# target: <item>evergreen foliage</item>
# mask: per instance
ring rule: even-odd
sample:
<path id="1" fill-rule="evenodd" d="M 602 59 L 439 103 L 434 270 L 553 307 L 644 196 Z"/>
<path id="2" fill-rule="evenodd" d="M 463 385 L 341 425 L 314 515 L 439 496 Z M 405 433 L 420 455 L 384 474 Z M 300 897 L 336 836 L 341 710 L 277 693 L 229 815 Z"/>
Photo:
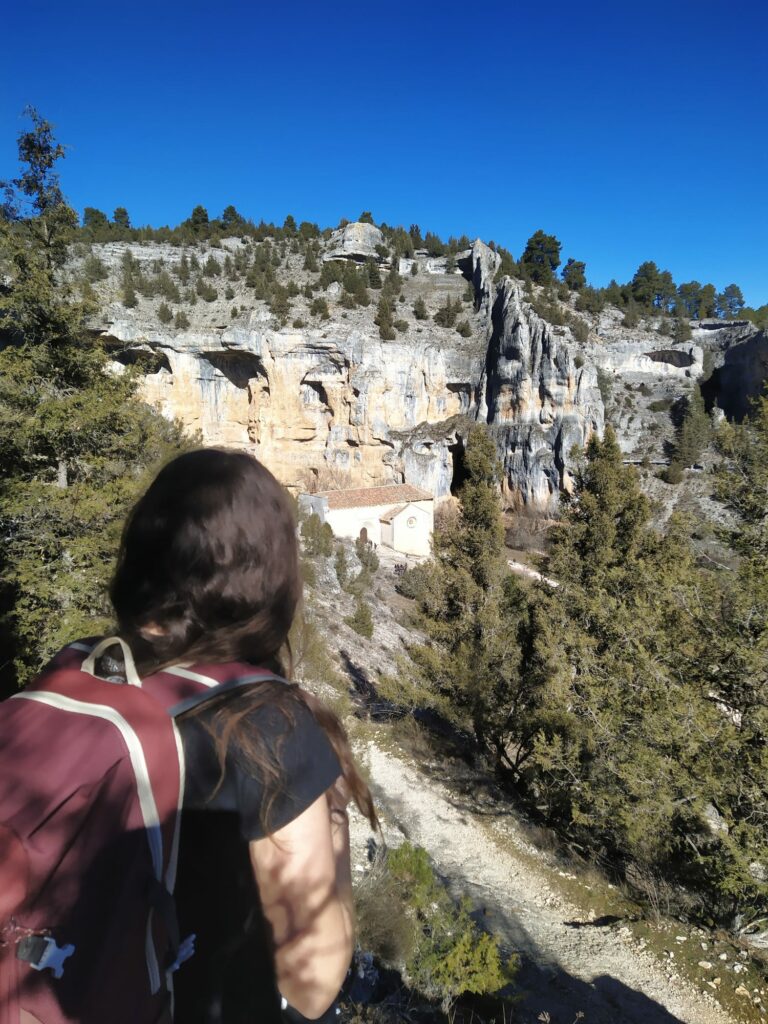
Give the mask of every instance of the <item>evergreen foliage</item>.
<path id="1" fill-rule="evenodd" d="M 472 919 L 468 900 L 455 904 L 432 868 L 426 850 L 404 843 L 388 851 L 374 865 L 370 875 L 357 890 L 357 908 L 364 948 L 372 950 L 388 966 L 403 970 L 409 985 L 427 999 L 440 1001 L 443 1011 L 448 1012 L 461 994 L 489 995 L 497 992 L 513 980 L 517 965 L 515 959 L 504 960 L 497 940 L 479 929 Z"/>
<path id="2" fill-rule="evenodd" d="M 696 464 L 710 441 L 712 433 L 711 420 L 706 411 L 700 389 L 698 385 L 694 385 L 693 389 L 686 402 L 684 414 L 679 430 L 674 459 L 682 468 L 687 468 Z"/>
<path id="3" fill-rule="evenodd" d="M 441 326 L 448 327 L 454 327 L 458 314 L 462 312 L 462 303 L 460 299 L 452 300 L 449 296 L 435 313 L 433 318 L 435 323 Z"/>
<path id="4" fill-rule="evenodd" d="M 340 587 L 344 588 L 348 582 L 349 576 L 349 568 L 344 547 L 340 544 L 336 550 L 335 560 L 334 563 L 336 574 Z"/>
<path id="5" fill-rule="evenodd" d="M 428 311 L 423 296 L 419 296 L 415 301 L 413 308 L 413 313 L 415 318 L 420 321 L 428 320 Z"/>
<path id="6" fill-rule="evenodd" d="M 382 294 L 377 308 L 377 312 L 374 321 L 379 326 L 379 332 L 381 340 L 392 340 L 396 337 L 393 319 L 393 314 L 391 305 L 389 300 Z"/>
<path id="7" fill-rule="evenodd" d="M 560 264 L 560 258 L 561 242 L 553 235 L 548 235 L 541 230 L 537 230 L 528 240 L 520 261 L 521 267 L 525 270 L 532 281 L 537 284 L 549 284 L 553 279 L 554 273 Z"/>
<path id="8" fill-rule="evenodd" d="M 344 621 L 356 632 L 363 637 L 370 639 L 373 635 L 374 628 L 372 615 L 370 606 L 361 595 L 357 597 L 354 613 L 350 616 L 345 617 Z"/>
<path id="9" fill-rule="evenodd" d="M 565 266 L 562 271 L 562 278 L 570 291 L 580 291 L 587 285 L 586 276 L 586 263 L 569 258 Z"/>
<path id="10" fill-rule="evenodd" d="M 84 330 L 88 307 L 78 302 L 56 273 L 71 213 L 59 188 L 55 168 L 64 151 L 54 140 L 51 126 L 32 113 L 33 129 L 19 136 L 19 159 L 26 168 L 10 187 L 5 217 L 0 219 L 0 266 L 8 281 L 0 299 L 0 326 L 8 343 L 0 352 L 0 524 L 3 537 L 0 634 L 6 655 L 0 668 L 4 690 L 23 683 L 61 646 L 79 636 L 93 635 L 108 628 L 105 592 L 125 513 L 161 462 L 185 444 L 179 428 L 134 398 L 139 377 L 131 369 L 119 375 L 107 371 L 108 360 L 101 346 Z"/>
<path id="11" fill-rule="evenodd" d="M 310 313 L 314 316 L 319 316 L 321 319 L 326 320 L 330 318 L 330 314 L 328 304 L 326 298 L 318 297 L 312 301 L 310 308 Z"/>
<path id="12" fill-rule="evenodd" d="M 328 557 L 333 553 L 333 543 L 334 537 L 331 525 L 322 522 L 315 512 L 304 519 L 301 525 L 301 534 L 306 554 L 311 557 L 319 556 Z"/>

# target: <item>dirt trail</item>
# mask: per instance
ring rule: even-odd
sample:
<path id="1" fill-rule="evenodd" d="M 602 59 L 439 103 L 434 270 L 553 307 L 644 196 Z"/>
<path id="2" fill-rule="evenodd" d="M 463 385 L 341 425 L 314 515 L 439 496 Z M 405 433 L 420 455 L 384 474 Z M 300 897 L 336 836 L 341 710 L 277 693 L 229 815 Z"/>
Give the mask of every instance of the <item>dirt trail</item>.
<path id="1" fill-rule="evenodd" d="M 454 891 L 466 893 L 484 911 L 486 924 L 507 946 L 520 951 L 524 959 L 519 979 L 526 996 L 517 1013 L 522 1024 L 535 1024 L 543 1010 L 550 1013 L 552 1024 L 572 1024 L 578 1010 L 584 1014 L 583 1024 L 736 1024 L 714 999 L 697 991 L 643 949 L 619 920 L 601 927 L 582 923 L 584 913 L 568 902 L 546 878 L 550 868 L 532 863 L 535 853 L 509 815 L 485 816 L 481 809 L 469 808 L 445 784 L 370 742 L 361 753 L 369 768 L 376 798 L 389 825 L 397 828 L 407 839 L 425 848 Z"/>

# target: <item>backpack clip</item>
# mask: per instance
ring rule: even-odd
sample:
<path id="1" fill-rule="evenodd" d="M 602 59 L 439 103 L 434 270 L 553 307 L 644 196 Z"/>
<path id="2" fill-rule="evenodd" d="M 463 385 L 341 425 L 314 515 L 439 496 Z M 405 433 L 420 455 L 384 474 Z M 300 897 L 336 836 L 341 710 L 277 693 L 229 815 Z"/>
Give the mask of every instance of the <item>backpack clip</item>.
<path id="1" fill-rule="evenodd" d="M 179 946 L 175 960 L 167 969 L 169 973 L 175 972 L 180 966 L 194 955 L 195 951 L 195 946 L 196 934 L 191 934 L 183 940 Z"/>
<path id="2" fill-rule="evenodd" d="M 60 948 L 52 936 L 28 935 L 18 941 L 16 951 L 16 958 L 26 962 L 35 970 L 40 971 L 51 968 L 54 978 L 58 979 L 62 977 L 64 969 L 64 961 L 75 952 L 75 946 L 69 943 Z"/>

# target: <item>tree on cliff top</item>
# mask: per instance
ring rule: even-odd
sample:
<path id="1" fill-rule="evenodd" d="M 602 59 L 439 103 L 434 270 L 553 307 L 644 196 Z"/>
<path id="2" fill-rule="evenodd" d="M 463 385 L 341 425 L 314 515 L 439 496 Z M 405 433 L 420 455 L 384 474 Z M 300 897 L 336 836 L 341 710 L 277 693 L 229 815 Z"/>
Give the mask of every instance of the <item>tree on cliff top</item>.
<path id="1" fill-rule="evenodd" d="M 539 284 L 549 284 L 553 279 L 555 272 L 560 263 L 561 242 L 553 235 L 549 235 L 538 229 L 528 240 L 520 260 L 521 268 L 526 271 L 533 282 Z"/>
<path id="2" fill-rule="evenodd" d="M 110 373 L 103 347 L 84 330 L 89 307 L 60 279 L 57 269 L 66 256 L 66 237 L 74 218 L 59 188 L 56 164 L 64 155 L 63 147 L 55 142 L 51 126 L 32 111 L 32 129 L 19 135 L 20 176 L 6 184 L 6 200 L 0 224 L 0 270 L 7 280 L 0 299 L 0 332 L 5 343 L 0 352 L 0 530 L 4 539 L 0 561 L 0 643 L 5 655 L 0 667 L 0 684 L 5 692 L 26 681 L 64 642 L 107 629 L 106 583 L 112 567 L 125 512 L 147 481 L 147 473 L 183 444 L 180 430 L 134 397 L 138 379 L 136 371 Z"/>

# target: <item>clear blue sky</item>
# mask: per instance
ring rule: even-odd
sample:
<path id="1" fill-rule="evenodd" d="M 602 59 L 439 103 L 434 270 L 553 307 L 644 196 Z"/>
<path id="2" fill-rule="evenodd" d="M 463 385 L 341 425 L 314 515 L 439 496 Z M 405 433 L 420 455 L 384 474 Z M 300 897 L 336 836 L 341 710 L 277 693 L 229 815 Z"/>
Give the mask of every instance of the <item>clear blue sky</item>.
<path id="1" fill-rule="evenodd" d="M 57 136 L 70 147 L 61 172 L 65 192 L 77 208 L 127 206 L 134 224 L 178 223 L 200 202 L 215 216 L 231 201 L 247 216 L 282 222 L 286 214 L 332 226 L 369 208 L 377 221 L 493 239 L 519 254 L 529 234 L 541 227 L 562 239 L 564 255 L 586 260 L 592 283 L 628 279 L 642 260 L 653 259 L 680 281 L 694 278 L 721 286 L 736 280 L 753 306 L 768 300 L 768 7 L 763 0 L 651 0 L 647 2 L 419 2 L 262 2 L 142 0 L 127 4 L 31 0 L 7 5 L 3 17 L 4 52 L 0 72 L 0 178 L 15 171 L 15 137 L 25 125 L 19 114 L 28 102 L 57 125 Z"/>

